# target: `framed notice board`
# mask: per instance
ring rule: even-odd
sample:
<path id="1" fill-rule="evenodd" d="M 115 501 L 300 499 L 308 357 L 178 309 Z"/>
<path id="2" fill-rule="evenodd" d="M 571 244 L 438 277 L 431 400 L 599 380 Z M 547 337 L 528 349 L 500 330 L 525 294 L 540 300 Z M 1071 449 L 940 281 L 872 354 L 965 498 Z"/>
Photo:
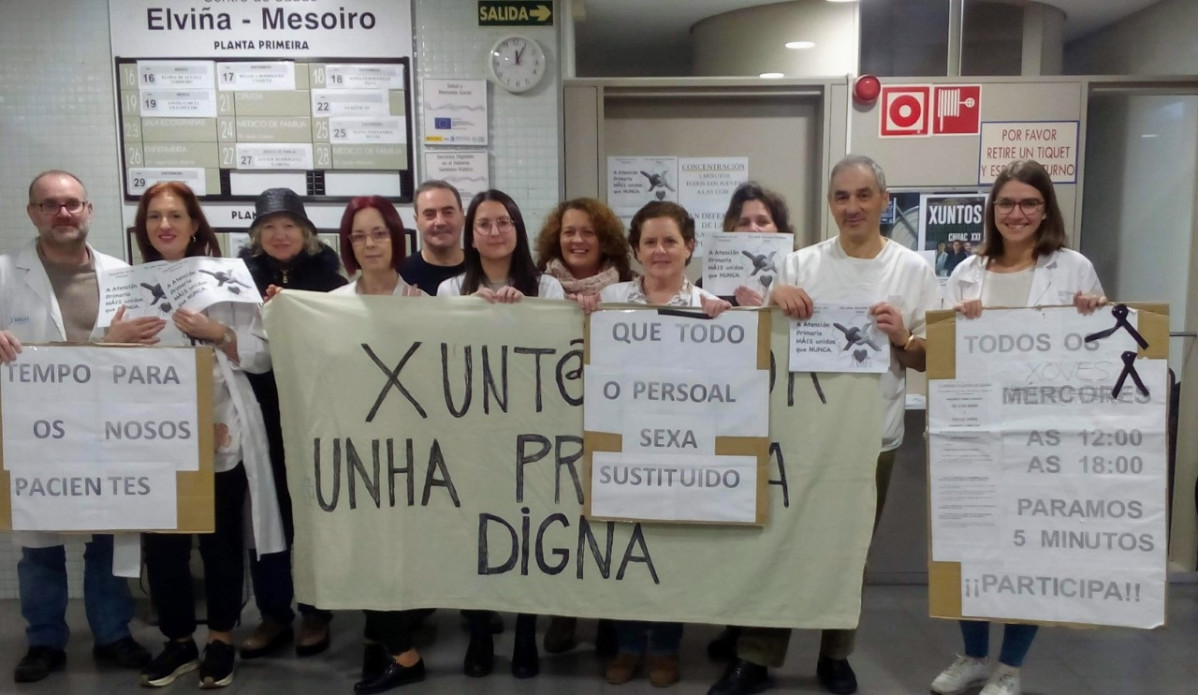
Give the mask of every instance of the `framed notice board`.
<path id="1" fill-rule="evenodd" d="M 205 201 L 250 201 L 268 187 L 290 187 L 314 202 L 343 202 L 367 189 L 399 202 L 411 202 L 413 190 L 412 125 L 408 107 L 411 79 L 409 58 L 199 59 L 115 58 L 124 200 L 136 201 L 146 188 L 161 180 L 183 180 Z"/>

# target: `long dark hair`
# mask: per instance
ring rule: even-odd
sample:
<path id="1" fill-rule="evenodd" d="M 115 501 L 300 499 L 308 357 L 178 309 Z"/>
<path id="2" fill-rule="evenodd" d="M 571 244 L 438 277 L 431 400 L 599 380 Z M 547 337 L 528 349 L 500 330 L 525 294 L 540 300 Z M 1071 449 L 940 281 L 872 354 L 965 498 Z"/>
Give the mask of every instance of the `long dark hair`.
<path id="1" fill-rule="evenodd" d="M 1048 255 L 1066 246 L 1066 237 L 1064 221 L 1050 176 L 1041 164 L 1034 160 L 1015 160 L 1004 168 L 996 178 L 986 204 L 984 224 L 984 241 L 977 253 L 988 259 L 1002 257 L 1005 251 L 1003 238 L 997 227 L 994 205 L 999 192 L 1006 183 L 1014 180 L 1034 187 L 1044 197 L 1044 209 L 1043 218 L 1035 234 L 1034 258 Z"/>
<path id="2" fill-rule="evenodd" d="M 504 206 L 515 227 L 516 239 L 516 246 L 510 258 L 509 283 L 526 296 L 538 296 L 540 275 L 532 258 L 524 220 L 518 206 L 512 198 L 502 191 L 491 189 L 479 193 L 473 198 L 466 213 L 463 238 L 465 271 L 462 286 L 462 294 L 466 295 L 475 293 L 485 278 L 480 254 L 474 246 L 474 225 L 478 207 L 484 202 L 491 201 L 498 202 Z"/>
<path id="3" fill-rule="evenodd" d="M 733 194 L 723 220 L 723 231 L 730 232 L 734 230 L 739 219 L 744 205 L 750 201 L 759 200 L 767 209 L 779 233 L 793 234 L 794 230 L 790 227 L 788 206 L 780 194 L 762 186 L 753 180 L 740 184 Z"/>
<path id="4" fill-rule="evenodd" d="M 165 181 L 154 184 L 144 192 L 139 202 L 135 217 L 134 235 L 144 262 L 163 260 L 162 255 L 150 243 L 147 226 L 148 206 L 153 199 L 162 194 L 173 194 L 183 202 L 191 219 L 197 222 L 197 229 L 186 249 L 185 257 L 206 256 L 222 258 L 222 252 L 215 233 L 206 218 L 195 194 L 186 184 L 178 181 Z"/>

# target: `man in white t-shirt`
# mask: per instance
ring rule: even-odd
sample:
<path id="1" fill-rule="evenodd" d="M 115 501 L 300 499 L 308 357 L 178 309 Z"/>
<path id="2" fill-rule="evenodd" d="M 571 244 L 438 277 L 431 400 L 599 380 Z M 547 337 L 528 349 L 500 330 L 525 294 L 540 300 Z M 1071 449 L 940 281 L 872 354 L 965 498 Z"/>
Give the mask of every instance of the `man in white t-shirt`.
<path id="1" fill-rule="evenodd" d="M 838 227 L 839 236 L 789 254 L 784 262 L 766 303 L 778 306 L 789 317 L 804 321 L 812 316 L 815 301 L 869 303 L 878 327 L 891 341 L 890 369 L 881 376 L 884 411 L 877 470 L 877 505 L 874 524 L 880 517 L 897 449 L 902 442 L 906 384 L 905 369 L 925 370 L 926 310 L 939 308 L 939 289 L 932 267 L 916 253 L 881 235 L 880 219 L 889 202 L 883 169 L 869 157 L 849 156 L 837 163 L 831 171 L 828 199 L 830 211 Z M 709 690 L 709 695 L 737 695 L 762 692 L 771 685 L 766 668 L 782 666 L 791 633 L 786 629 L 745 628 L 738 641 L 737 658 L 721 680 Z M 857 692 L 856 678 L 847 660 L 854 648 L 856 630 L 824 630 L 817 673 L 821 685 L 832 693 L 844 694 Z"/>

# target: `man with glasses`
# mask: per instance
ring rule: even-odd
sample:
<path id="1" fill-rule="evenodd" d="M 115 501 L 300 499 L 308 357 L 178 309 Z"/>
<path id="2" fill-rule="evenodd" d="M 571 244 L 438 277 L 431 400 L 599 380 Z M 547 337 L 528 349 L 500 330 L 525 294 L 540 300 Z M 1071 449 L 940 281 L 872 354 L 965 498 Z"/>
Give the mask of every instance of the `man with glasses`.
<path id="1" fill-rule="evenodd" d="M 415 196 L 416 224 L 421 236 L 421 252 L 407 256 L 399 272 L 407 284 L 418 286 L 426 295 L 435 296 L 441 282 L 464 272 L 464 252 L 461 246 L 464 218 L 460 194 L 452 184 L 439 180 L 428 180 L 418 187 Z"/>
<path id="2" fill-rule="evenodd" d="M 0 363 L 18 361 L 23 342 L 88 342 L 93 336 L 98 315 L 100 275 L 127 265 L 118 259 L 98 252 L 86 243 L 93 208 L 79 179 L 66 171 L 53 170 L 37 175 L 30 185 L 27 212 L 38 235 L 15 254 L 0 256 Z M 18 532 L 13 537 L 22 547 L 18 568 L 19 590 L 29 649 L 14 671 L 15 682 L 37 682 L 65 666 L 65 648 L 69 633 L 65 618 L 68 591 L 63 540 L 57 534 Z M 138 670 L 150 661 L 150 653 L 132 638 L 128 627 L 134 608 L 126 580 L 112 575 L 113 536 L 94 533 L 84 551 L 84 584 L 86 615 L 96 642 L 92 652 L 97 662 Z M 121 309 L 102 339 L 108 342 L 153 344 L 166 321 L 153 317 L 125 320 Z"/>
<path id="3" fill-rule="evenodd" d="M 776 282 L 770 289 L 767 305 L 778 306 L 788 317 L 804 321 L 812 317 L 815 302 L 836 299 L 874 302 L 869 312 L 890 343 L 890 368 L 880 378 L 883 407 L 883 427 L 875 472 L 877 501 L 872 526 L 876 528 L 884 504 L 897 449 L 904 436 L 906 369 L 925 370 L 926 311 L 940 307 L 940 291 L 933 269 L 921 256 L 881 235 L 881 216 L 890 203 L 883 170 L 869 157 L 849 156 L 837 163 L 830 173 L 828 207 L 840 231 L 836 237 L 792 253 L 782 262 Z M 772 628 L 745 628 L 738 641 L 737 659 L 721 679 L 709 690 L 708 695 L 743 695 L 762 692 L 771 686 L 766 667 L 781 667 L 787 651 L 791 630 Z M 820 684 L 831 693 L 846 694 L 857 692 L 857 681 L 848 659 L 855 646 L 856 629 L 824 629 L 816 672 Z"/>

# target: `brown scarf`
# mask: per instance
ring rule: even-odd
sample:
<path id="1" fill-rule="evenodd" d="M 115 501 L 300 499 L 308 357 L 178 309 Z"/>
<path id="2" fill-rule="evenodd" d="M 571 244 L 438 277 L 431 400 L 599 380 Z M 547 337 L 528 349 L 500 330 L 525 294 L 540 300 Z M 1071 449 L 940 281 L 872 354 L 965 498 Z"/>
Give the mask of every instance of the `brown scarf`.
<path id="1" fill-rule="evenodd" d="M 567 295 L 589 295 L 598 294 L 604 287 L 619 282 L 618 272 L 614 266 L 608 263 L 596 274 L 587 278 L 577 279 L 560 259 L 554 258 L 549 261 L 546 267 L 545 272 L 558 280 Z"/>

